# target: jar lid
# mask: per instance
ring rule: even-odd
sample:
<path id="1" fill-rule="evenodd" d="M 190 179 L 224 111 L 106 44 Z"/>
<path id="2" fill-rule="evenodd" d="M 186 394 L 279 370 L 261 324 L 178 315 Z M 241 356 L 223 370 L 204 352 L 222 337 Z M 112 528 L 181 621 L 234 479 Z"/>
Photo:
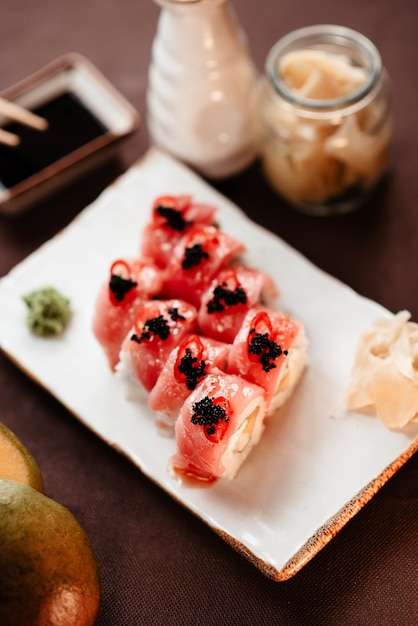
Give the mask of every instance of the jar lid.
<path id="1" fill-rule="evenodd" d="M 320 110 L 344 107 L 359 101 L 370 92 L 377 82 L 382 72 L 382 62 L 379 52 L 375 46 L 367 37 L 356 31 L 346 27 L 335 25 L 322 24 L 306 27 L 290 32 L 278 41 L 269 52 L 266 62 L 266 73 L 269 80 L 279 95 L 287 101 L 298 106 L 316 110 Z M 354 64 L 365 69 L 366 73 L 365 79 L 360 86 L 344 96 L 330 99 L 320 99 L 304 97 L 291 90 L 285 83 L 280 74 L 279 67 L 280 60 L 289 52 L 302 49 L 311 50 L 319 50 L 347 55 Z"/>

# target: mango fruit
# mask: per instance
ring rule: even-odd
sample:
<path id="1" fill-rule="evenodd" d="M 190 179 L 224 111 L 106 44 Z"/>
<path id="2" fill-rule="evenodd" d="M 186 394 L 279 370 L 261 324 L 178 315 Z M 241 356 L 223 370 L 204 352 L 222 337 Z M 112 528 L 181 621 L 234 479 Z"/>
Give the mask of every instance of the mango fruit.
<path id="1" fill-rule="evenodd" d="M 9 430 L 5 425 L 0 423 L 0 478 L 18 481 L 34 488 L 43 493 L 43 479 L 41 471 L 37 463 L 25 446 L 16 435 Z"/>
<path id="2" fill-rule="evenodd" d="M 5 626 L 93 626 L 97 618 L 101 600 L 101 589 L 99 573 L 92 547 L 84 530 L 68 509 L 30 486 L 13 480 L 0 479 L 0 625 Z"/>

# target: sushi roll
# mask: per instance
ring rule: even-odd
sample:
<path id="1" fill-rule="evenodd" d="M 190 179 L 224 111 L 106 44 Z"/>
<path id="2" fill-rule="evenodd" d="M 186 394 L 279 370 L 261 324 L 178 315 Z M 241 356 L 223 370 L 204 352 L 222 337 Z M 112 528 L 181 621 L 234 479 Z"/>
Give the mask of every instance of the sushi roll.
<path id="1" fill-rule="evenodd" d="M 102 287 L 97 295 L 93 317 L 93 333 L 106 354 L 110 368 L 114 369 L 119 359 L 119 353 L 123 341 L 141 307 L 161 289 L 162 281 L 161 273 L 152 263 L 145 260 L 132 260 L 118 259 L 113 262 L 110 268 L 108 281 Z"/>
<path id="2" fill-rule="evenodd" d="M 174 246 L 192 227 L 214 224 L 216 209 L 209 205 L 193 203 L 191 195 L 166 195 L 159 197 L 154 201 L 150 219 L 143 231 L 142 241 L 140 250 L 141 256 L 152 258 L 158 268 L 166 268 Z"/>
<path id="3" fill-rule="evenodd" d="M 303 324 L 299 321 L 294 321 L 288 315 L 272 309 L 257 307 L 249 310 L 231 348 L 228 361 L 227 371 L 259 385 L 265 390 L 269 414 L 285 403 L 292 393 L 304 370 L 306 363 L 306 349 L 307 343 Z"/>
<path id="4" fill-rule="evenodd" d="M 162 290 L 165 297 L 180 297 L 199 307 L 202 294 L 208 287 L 219 270 L 227 265 L 245 251 L 244 245 L 237 240 L 213 226 L 207 226 L 200 228 L 194 228 L 180 240 L 174 248 L 170 261 L 167 267 L 166 274 Z"/>
<path id="5" fill-rule="evenodd" d="M 229 345 L 196 334 L 192 334 L 187 336 L 178 347 L 171 352 L 157 380 L 148 397 L 148 403 L 151 409 L 158 414 L 157 425 L 162 434 L 174 435 L 174 423 L 181 407 L 187 397 L 208 374 L 215 368 L 222 370 L 226 369 L 229 349 Z"/>
<path id="6" fill-rule="evenodd" d="M 191 481 L 197 484 L 212 483 L 221 478 L 233 479 L 253 448 L 259 441 L 264 428 L 264 419 L 266 407 L 264 389 L 237 376 L 214 371 L 205 378 L 188 397 L 181 408 L 175 427 L 175 433 L 177 450 L 170 462 L 170 470 L 174 476 L 187 483 Z"/>
<path id="7" fill-rule="evenodd" d="M 223 342 L 232 343 L 239 329 L 248 310 L 258 304 L 262 304 L 271 307 L 278 295 L 278 290 L 271 276 L 258 270 L 241 265 L 236 265 L 221 270 L 213 280 L 210 287 L 203 293 L 198 315 L 198 321 L 200 330 L 203 334 Z"/>
<path id="8" fill-rule="evenodd" d="M 178 299 L 169 300 L 154 300 L 147 302 L 143 305 L 135 319 L 133 326 L 123 342 L 120 354 L 120 362 L 116 369 L 118 376 L 129 383 L 133 381 L 148 392 L 153 388 L 170 353 L 183 340 L 185 336 L 195 331 L 197 324 L 197 310 L 193 305 Z M 127 396 L 133 399 L 138 395 L 129 393 L 129 387 Z"/>

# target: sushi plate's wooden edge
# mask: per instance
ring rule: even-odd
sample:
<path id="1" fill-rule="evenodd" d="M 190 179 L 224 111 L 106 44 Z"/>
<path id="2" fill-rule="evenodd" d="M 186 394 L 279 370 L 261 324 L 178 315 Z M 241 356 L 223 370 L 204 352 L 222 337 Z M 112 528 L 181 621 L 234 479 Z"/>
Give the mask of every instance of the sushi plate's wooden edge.
<path id="1" fill-rule="evenodd" d="M 378 476 L 366 486 L 341 509 L 316 531 L 314 535 L 309 539 L 281 569 L 277 569 L 273 565 L 262 560 L 256 556 L 244 545 L 220 529 L 211 527 L 218 535 L 257 567 L 266 576 L 277 582 L 282 582 L 291 578 L 297 573 L 327 544 L 335 537 L 338 533 L 372 498 L 395 473 L 418 451 L 418 437 L 407 449 Z"/>

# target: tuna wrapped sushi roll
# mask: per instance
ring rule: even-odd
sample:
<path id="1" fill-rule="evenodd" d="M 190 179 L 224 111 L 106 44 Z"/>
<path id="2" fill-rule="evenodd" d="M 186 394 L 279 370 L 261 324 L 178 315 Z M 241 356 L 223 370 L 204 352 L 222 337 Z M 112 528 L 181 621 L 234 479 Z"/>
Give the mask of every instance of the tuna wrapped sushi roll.
<path id="1" fill-rule="evenodd" d="M 148 392 L 153 388 L 170 353 L 187 335 L 194 332 L 197 324 L 197 310 L 193 305 L 178 299 L 169 300 L 154 300 L 147 302 L 143 305 L 135 319 L 132 329 L 126 337 L 123 343 L 120 355 L 120 362 L 117 367 L 118 375 L 129 383 L 134 381 Z M 137 394 L 130 394 L 128 389 L 128 394 L 133 399 Z"/>
<path id="2" fill-rule="evenodd" d="M 106 354 L 110 367 L 114 369 L 119 359 L 119 354 L 122 343 L 142 305 L 160 290 L 162 283 L 161 273 L 152 263 L 145 260 L 130 260 L 120 259 L 113 262 L 110 268 L 109 278 L 99 291 L 96 301 L 93 317 L 93 333 Z"/>
<path id="3" fill-rule="evenodd" d="M 197 484 L 211 483 L 221 478 L 233 479 L 253 448 L 259 441 L 263 431 L 266 406 L 264 392 L 262 388 L 239 377 L 221 372 L 211 372 L 188 397 L 182 407 L 175 426 L 177 451 L 170 461 L 170 467 L 173 474 L 186 482 L 191 481 Z"/>
<path id="4" fill-rule="evenodd" d="M 159 197 L 154 201 L 150 219 L 143 231 L 141 250 L 141 255 L 152 258 L 158 267 L 166 268 L 174 246 L 192 227 L 214 224 L 216 208 L 208 205 L 193 203 L 191 195 L 166 195 Z"/>
<path id="5" fill-rule="evenodd" d="M 300 321 L 292 320 L 288 315 L 272 309 L 262 308 L 254 308 L 248 312 L 230 350 L 227 371 L 241 376 L 248 380 L 265 388 L 268 414 L 272 412 L 286 401 L 292 393 L 301 376 L 306 364 L 306 338 L 303 325 Z"/>
<path id="6" fill-rule="evenodd" d="M 198 317 L 199 328 L 203 334 L 224 342 L 232 343 L 241 325 L 248 310 L 256 305 L 261 304 L 270 307 L 278 295 L 278 290 L 271 276 L 258 270 L 241 265 L 236 265 L 221 270 L 216 276 L 209 287 L 202 296 Z"/>
<path id="7" fill-rule="evenodd" d="M 229 345 L 195 334 L 191 334 L 186 337 L 179 346 L 171 352 L 157 380 L 148 397 L 148 402 L 151 409 L 158 413 L 157 425 L 162 433 L 173 435 L 174 423 L 185 400 L 197 386 L 214 368 L 224 370 L 227 364 Z"/>
<path id="8" fill-rule="evenodd" d="M 194 228 L 182 238 L 174 248 L 170 261 L 167 267 L 163 290 L 165 297 L 179 297 L 191 302 L 199 308 L 202 294 L 208 287 L 219 270 L 227 265 L 245 251 L 244 245 L 237 240 L 213 226 L 207 226 L 200 228 Z"/>

